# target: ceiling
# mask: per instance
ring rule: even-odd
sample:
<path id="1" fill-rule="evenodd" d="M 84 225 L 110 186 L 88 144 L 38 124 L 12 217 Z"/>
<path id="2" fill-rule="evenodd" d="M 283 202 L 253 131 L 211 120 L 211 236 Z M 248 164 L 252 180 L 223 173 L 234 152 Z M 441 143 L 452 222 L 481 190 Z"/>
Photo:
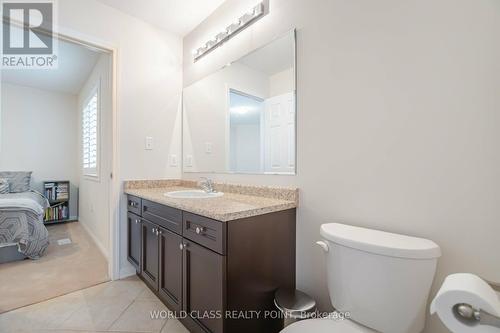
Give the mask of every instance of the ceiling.
<path id="1" fill-rule="evenodd" d="M 78 94 L 88 78 L 94 67 L 101 53 L 89 49 L 83 46 L 64 41 L 59 41 L 58 50 L 58 65 L 57 69 L 3 69 L 1 73 L 1 78 L 2 82 L 54 91 L 63 93 Z"/>
<path id="2" fill-rule="evenodd" d="M 219 6 L 226 0 L 128 0 L 97 0 L 100 2 L 161 28 L 179 35 L 183 37 L 192 30 L 215 10 Z"/>

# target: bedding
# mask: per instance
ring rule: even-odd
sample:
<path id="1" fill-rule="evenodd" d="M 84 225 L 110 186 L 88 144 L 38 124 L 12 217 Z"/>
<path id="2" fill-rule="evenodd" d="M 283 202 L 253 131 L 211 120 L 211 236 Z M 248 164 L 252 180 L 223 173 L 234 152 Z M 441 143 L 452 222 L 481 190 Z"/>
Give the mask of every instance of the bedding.
<path id="1" fill-rule="evenodd" d="M 20 172 L 0 172 L 0 178 L 7 179 L 9 185 L 9 189 L 10 193 L 19 193 L 26 192 L 30 191 L 30 187 L 31 177 L 32 171 L 26 172 L 22 171 Z"/>
<path id="2" fill-rule="evenodd" d="M 49 206 L 47 199 L 39 193 L 34 191 L 29 191 L 18 193 L 0 194 L 0 244 L 17 243 L 19 252 L 32 259 L 37 259 L 43 255 L 49 243 L 48 236 L 48 232 L 43 223 L 44 210 Z"/>

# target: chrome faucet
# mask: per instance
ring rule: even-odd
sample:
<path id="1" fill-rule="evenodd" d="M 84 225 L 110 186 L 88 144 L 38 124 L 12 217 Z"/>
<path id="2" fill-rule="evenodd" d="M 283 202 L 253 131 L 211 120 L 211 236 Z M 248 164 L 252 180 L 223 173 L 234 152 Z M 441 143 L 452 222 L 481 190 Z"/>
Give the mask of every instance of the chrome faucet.
<path id="1" fill-rule="evenodd" d="M 199 183 L 200 188 L 207 193 L 215 193 L 218 191 L 215 191 L 213 181 L 210 179 L 206 177 L 201 177 L 202 180 Z"/>

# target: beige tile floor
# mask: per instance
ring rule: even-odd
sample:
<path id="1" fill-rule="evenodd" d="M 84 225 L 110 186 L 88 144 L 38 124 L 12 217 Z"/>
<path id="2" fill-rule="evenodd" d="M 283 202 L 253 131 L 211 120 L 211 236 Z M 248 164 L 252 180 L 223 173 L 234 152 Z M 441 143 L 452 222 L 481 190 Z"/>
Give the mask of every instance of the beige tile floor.
<path id="1" fill-rule="evenodd" d="M 70 223 L 48 226 L 50 244 L 44 256 L 37 260 L 25 260 L 2 264 L 0 266 L 0 313 L 34 304 L 99 284 L 110 280 L 108 276 L 108 264 L 106 259 L 100 251 L 91 237 L 79 222 Z M 71 238 L 71 244 L 58 245 L 57 240 Z"/>
<path id="2" fill-rule="evenodd" d="M 123 280 L 108 282 L 36 304 L 1 314 L 0 319 L 0 333 L 74 333 L 107 332 L 140 332 L 173 333 L 189 333 L 177 319 L 151 319 L 150 311 L 159 310 L 166 310 L 166 308 L 160 301 L 144 284 L 138 277 L 132 277 Z"/>

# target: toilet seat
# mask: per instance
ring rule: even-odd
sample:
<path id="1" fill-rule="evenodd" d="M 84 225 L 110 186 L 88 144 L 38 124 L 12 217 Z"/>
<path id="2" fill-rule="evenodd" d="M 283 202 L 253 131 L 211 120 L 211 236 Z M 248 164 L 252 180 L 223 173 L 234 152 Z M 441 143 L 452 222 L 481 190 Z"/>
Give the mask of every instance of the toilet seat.
<path id="1" fill-rule="evenodd" d="M 311 319 L 299 321 L 287 327 L 279 333 L 307 333 L 311 332 L 318 333 L 375 333 L 375 331 L 354 322 L 346 319 L 342 320 L 330 319 Z"/>

